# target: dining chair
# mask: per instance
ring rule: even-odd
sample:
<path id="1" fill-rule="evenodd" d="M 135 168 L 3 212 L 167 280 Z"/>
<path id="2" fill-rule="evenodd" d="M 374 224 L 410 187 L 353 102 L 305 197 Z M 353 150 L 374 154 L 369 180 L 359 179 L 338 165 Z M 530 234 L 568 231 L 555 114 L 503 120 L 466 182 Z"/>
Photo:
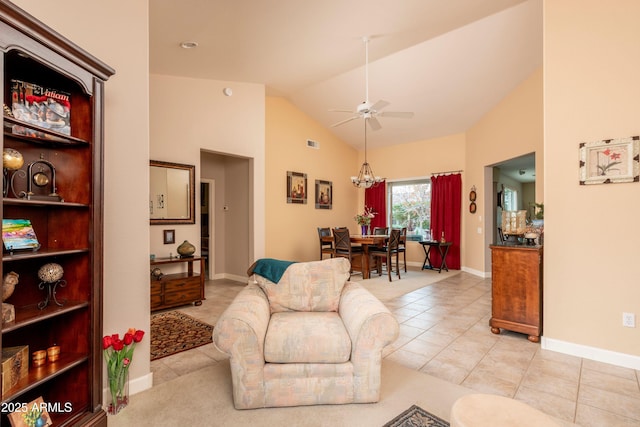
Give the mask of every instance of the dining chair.
<path id="1" fill-rule="evenodd" d="M 360 246 L 352 246 L 350 238 L 350 232 L 348 228 L 333 228 L 334 246 L 334 256 L 347 258 L 351 262 L 350 274 L 352 274 L 354 270 L 361 272 L 363 264 L 362 259 L 363 255 L 363 248 Z"/>
<path id="2" fill-rule="evenodd" d="M 407 231 L 407 227 L 402 227 L 400 235 L 400 239 L 398 247 L 398 251 L 403 254 L 403 262 L 405 274 L 407 272 L 406 255 L 406 247 Z"/>
<path id="3" fill-rule="evenodd" d="M 389 281 L 393 281 L 391 274 L 393 270 L 392 260 L 395 256 L 395 270 L 399 279 L 401 279 L 399 264 L 399 253 L 398 248 L 400 241 L 401 233 L 401 229 L 391 229 L 388 241 L 386 246 L 381 248 L 370 248 L 370 253 L 376 260 L 376 266 L 380 277 L 382 274 L 382 269 L 383 261 L 386 265 Z"/>
<path id="4" fill-rule="evenodd" d="M 374 235 L 387 235 L 389 232 L 389 227 L 374 227 L 373 232 Z"/>
<path id="5" fill-rule="evenodd" d="M 334 255 L 333 240 L 322 239 L 333 236 L 329 227 L 324 228 L 319 226 L 317 229 L 318 233 L 320 249 L 320 260 L 324 259 L 323 258 L 324 254 L 329 254 L 332 259 Z"/>

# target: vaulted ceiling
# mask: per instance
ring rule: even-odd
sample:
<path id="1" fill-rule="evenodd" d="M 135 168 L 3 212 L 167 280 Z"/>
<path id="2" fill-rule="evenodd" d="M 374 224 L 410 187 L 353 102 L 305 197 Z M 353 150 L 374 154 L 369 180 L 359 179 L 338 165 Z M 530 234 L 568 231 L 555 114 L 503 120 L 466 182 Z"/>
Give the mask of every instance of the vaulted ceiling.
<path id="1" fill-rule="evenodd" d="M 373 147 L 423 140 L 463 132 L 469 128 L 542 64 L 542 0 L 326 0 L 321 2 L 302 0 L 154 0 L 150 3 L 150 73 L 264 84 L 268 95 L 284 97 L 347 143 L 361 149 L 363 145 L 363 119 L 357 119 L 335 128 L 331 125 L 349 117 L 349 113 L 328 111 L 332 109 L 355 110 L 365 99 L 365 49 L 362 37 L 369 37 L 368 93 L 370 101 L 385 100 L 391 104 L 383 110 L 415 112 L 413 118 L 380 117 L 381 130 L 367 132 L 368 146 Z M 197 49 L 182 49 L 179 44 L 184 41 L 198 42 Z"/>

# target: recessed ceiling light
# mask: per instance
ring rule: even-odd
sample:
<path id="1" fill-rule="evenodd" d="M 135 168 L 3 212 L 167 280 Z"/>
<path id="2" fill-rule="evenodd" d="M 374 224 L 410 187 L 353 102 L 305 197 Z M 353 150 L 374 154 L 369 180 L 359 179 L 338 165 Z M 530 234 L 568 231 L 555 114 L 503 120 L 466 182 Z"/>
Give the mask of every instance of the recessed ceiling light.
<path id="1" fill-rule="evenodd" d="M 185 41 L 180 43 L 180 46 L 185 49 L 189 49 L 196 48 L 198 45 L 198 43 L 193 41 Z"/>

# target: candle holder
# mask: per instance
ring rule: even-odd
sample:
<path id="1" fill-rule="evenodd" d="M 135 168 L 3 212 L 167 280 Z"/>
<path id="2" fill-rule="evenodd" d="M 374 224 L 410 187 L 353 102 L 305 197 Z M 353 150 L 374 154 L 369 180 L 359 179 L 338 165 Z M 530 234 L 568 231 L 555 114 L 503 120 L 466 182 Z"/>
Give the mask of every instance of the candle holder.
<path id="1" fill-rule="evenodd" d="M 46 359 L 47 353 L 45 350 L 39 350 L 32 353 L 32 363 L 34 367 L 39 367 L 45 364 L 46 363 Z"/>
<path id="2" fill-rule="evenodd" d="M 47 360 L 50 362 L 54 362 L 58 360 L 60 356 L 60 346 L 56 345 L 50 346 L 52 347 L 47 348 Z"/>

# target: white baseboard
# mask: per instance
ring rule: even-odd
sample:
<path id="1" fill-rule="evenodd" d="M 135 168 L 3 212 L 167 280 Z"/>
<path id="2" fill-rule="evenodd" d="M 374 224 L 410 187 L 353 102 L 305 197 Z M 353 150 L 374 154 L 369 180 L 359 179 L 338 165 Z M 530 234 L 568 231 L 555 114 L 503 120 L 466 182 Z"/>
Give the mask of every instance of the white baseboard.
<path id="1" fill-rule="evenodd" d="M 598 348 L 568 342 L 544 337 L 541 338 L 541 348 L 583 358 L 614 365 L 633 369 L 640 370 L 640 357 Z"/>
<path id="2" fill-rule="evenodd" d="M 491 278 L 491 272 L 485 272 L 469 268 L 470 267 L 464 267 L 464 266 L 460 269 L 463 271 L 474 275 L 479 277 L 486 278 Z"/>
<path id="3" fill-rule="evenodd" d="M 130 379 L 129 384 L 129 395 L 131 396 L 144 391 L 153 387 L 153 373 L 151 372 L 143 376 L 134 379 Z M 110 391 L 108 385 L 108 380 L 104 383 L 108 386 L 103 389 L 103 397 L 102 402 L 108 402 L 109 398 Z M 106 404 L 103 404 L 103 407 L 106 411 Z"/>
<path id="4" fill-rule="evenodd" d="M 227 279 L 242 282 L 247 282 L 248 278 L 247 276 L 244 276 L 226 273 L 221 273 L 219 274 L 215 274 L 213 278 L 210 280 Z"/>

